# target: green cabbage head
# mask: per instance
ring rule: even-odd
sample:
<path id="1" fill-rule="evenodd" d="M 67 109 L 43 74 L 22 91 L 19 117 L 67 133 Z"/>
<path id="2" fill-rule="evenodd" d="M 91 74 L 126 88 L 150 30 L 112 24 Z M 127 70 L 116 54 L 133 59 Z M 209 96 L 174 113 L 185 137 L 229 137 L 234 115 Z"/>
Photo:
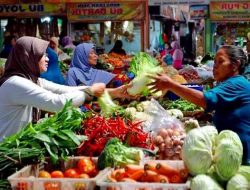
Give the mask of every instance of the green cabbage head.
<path id="1" fill-rule="evenodd" d="M 230 179 L 231 177 L 235 175 L 239 168 L 242 162 L 243 151 L 243 147 L 241 141 L 239 137 L 235 132 L 228 130 L 223 130 L 216 138 L 216 142 L 214 158 L 214 164 L 215 170 L 221 180 L 226 181 Z"/>
<path id="2" fill-rule="evenodd" d="M 227 184 L 227 188 L 225 189 L 230 190 L 249 190 L 250 188 L 249 182 L 248 181 L 243 175 L 237 174 L 231 178 L 228 182 Z"/>
<path id="3" fill-rule="evenodd" d="M 205 174 L 211 166 L 213 161 L 213 145 L 215 141 L 215 137 L 219 134 L 218 133 L 215 127 L 211 126 L 203 126 L 205 127 L 197 128 L 190 130 L 185 139 L 184 142 L 182 150 L 182 158 L 189 171 L 191 175 Z"/>
<path id="4" fill-rule="evenodd" d="M 247 179 L 250 183 L 250 166 L 247 166 L 244 165 L 240 166 L 240 167 L 237 173 L 238 174 L 240 174 L 247 178 Z"/>
<path id="5" fill-rule="evenodd" d="M 223 190 L 223 189 L 214 179 L 209 176 L 203 174 L 199 174 L 201 175 L 198 175 L 192 179 L 191 184 L 191 190 Z"/>

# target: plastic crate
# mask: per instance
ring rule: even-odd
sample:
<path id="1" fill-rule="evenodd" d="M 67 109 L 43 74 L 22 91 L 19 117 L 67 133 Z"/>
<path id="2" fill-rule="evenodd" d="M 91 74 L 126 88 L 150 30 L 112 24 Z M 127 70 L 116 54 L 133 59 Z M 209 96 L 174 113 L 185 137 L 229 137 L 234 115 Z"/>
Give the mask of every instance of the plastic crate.
<path id="1" fill-rule="evenodd" d="M 202 85 L 190 84 L 183 84 L 183 85 L 188 87 L 189 88 L 201 91 L 203 91 L 203 86 Z M 175 100 L 179 99 L 180 97 L 175 94 L 175 93 L 168 91 L 166 95 L 167 98 L 174 101 Z"/>
<path id="2" fill-rule="evenodd" d="M 108 170 L 103 170 L 98 173 L 98 175 L 92 178 L 87 179 L 79 178 L 37 178 L 39 171 L 43 170 L 47 167 L 44 163 L 39 165 L 29 165 L 23 168 L 12 175 L 8 177 L 8 179 L 11 185 L 12 189 L 13 190 L 94 190 L 96 187 L 96 182 L 98 178 L 105 174 Z M 61 169 L 63 170 L 74 167 L 76 163 L 79 159 L 84 157 L 70 157 L 68 161 L 63 162 L 62 166 L 61 164 Z M 94 158 L 93 161 L 96 162 L 98 158 Z M 55 168 L 53 169 L 57 169 L 59 168 Z"/>
<path id="3" fill-rule="evenodd" d="M 113 169 L 109 169 L 105 174 L 98 179 L 97 184 L 100 188 L 100 190 L 186 190 L 190 189 L 190 182 L 188 181 L 185 183 L 176 184 L 170 183 L 148 183 L 134 182 L 136 183 L 130 182 L 109 182 L 107 178 L 107 176 L 111 174 L 112 170 Z M 161 162 L 166 163 L 173 167 L 177 169 L 182 169 L 185 167 L 183 161 L 163 160 L 145 160 L 141 163 L 144 164 L 148 162 L 157 162 L 157 163 Z"/>

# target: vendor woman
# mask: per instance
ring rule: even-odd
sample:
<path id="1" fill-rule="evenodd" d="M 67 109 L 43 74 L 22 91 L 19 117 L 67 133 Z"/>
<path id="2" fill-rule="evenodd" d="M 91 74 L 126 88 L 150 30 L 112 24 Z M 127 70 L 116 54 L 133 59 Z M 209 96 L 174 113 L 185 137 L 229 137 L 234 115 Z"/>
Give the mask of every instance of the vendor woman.
<path id="1" fill-rule="evenodd" d="M 202 107 L 207 111 L 215 111 L 213 121 L 218 131 L 225 130 L 232 130 L 238 134 L 243 144 L 243 164 L 250 165 L 250 89 L 250 82 L 242 76 L 247 62 L 247 57 L 242 49 L 236 46 L 222 46 L 217 52 L 215 58 L 213 72 L 215 81 L 217 82 L 217 86 L 205 93 L 180 85 L 172 80 L 166 74 L 160 74 L 155 77 L 151 77 L 156 80 L 149 85 L 153 85 L 152 90 L 158 91 L 159 90 L 170 90 L 182 98 Z"/>

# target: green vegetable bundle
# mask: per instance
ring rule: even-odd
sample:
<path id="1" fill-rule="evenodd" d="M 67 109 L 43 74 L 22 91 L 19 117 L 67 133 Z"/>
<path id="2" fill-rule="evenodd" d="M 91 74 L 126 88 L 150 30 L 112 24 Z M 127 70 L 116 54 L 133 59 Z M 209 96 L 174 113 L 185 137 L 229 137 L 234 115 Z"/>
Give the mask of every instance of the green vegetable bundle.
<path id="1" fill-rule="evenodd" d="M 98 158 L 98 162 L 97 163 L 98 169 L 104 169 L 105 167 L 124 166 L 128 164 L 139 164 L 143 156 L 143 151 L 139 149 L 125 146 L 118 138 L 113 138 L 109 140 L 105 146 L 105 147 L 101 154 Z"/>
<path id="2" fill-rule="evenodd" d="M 131 61 L 129 71 L 134 73 L 136 77 L 134 78 L 132 82 L 133 86 L 127 90 L 130 95 L 134 95 L 141 94 L 145 96 L 146 96 L 150 93 L 148 88 L 147 85 L 149 83 L 152 81 L 147 75 L 150 74 L 154 74 L 159 73 L 163 71 L 162 67 L 161 67 L 156 59 L 152 57 L 148 54 L 144 52 L 140 52 L 136 54 Z"/>
<path id="3" fill-rule="evenodd" d="M 8 137 L 0 144 L 0 171 L 4 170 L 7 167 L 4 165 L 11 165 L 12 161 L 17 159 L 21 161 L 24 157 L 32 160 L 34 157 L 38 159 L 38 155 L 34 153 L 37 149 L 45 156 L 50 156 L 53 163 L 57 162 L 59 158 L 65 159 L 69 156 L 73 155 L 76 149 L 86 137 L 82 135 L 78 135 L 75 133 L 81 129 L 81 122 L 84 117 L 83 113 L 78 110 L 80 109 L 72 107 L 71 102 L 67 102 L 63 109 L 59 112 L 50 117 L 42 119 L 39 123 L 35 124 L 30 123 L 18 133 Z M 28 149 L 31 151 L 27 155 L 19 154 L 24 150 Z M 13 155 L 8 155 L 8 151 L 13 150 Z M 10 158 L 6 162 L 6 155 Z"/>

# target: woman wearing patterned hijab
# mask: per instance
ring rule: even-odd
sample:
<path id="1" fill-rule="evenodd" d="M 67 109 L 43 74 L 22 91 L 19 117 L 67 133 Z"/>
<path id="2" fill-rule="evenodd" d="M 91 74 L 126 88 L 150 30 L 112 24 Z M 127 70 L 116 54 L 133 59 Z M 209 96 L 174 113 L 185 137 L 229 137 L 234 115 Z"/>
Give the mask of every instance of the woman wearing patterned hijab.
<path id="1" fill-rule="evenodd" d="M 78 87 L 72 87 L 56 84 L 47 80 L 40 78 L 40 73 L 45 72 L 48 66 L 48 59 L 45 53 L 48 46 L 49 42 L 33 37 L 24 36 L 18 39 L 16 44 L 13 48 L 6 62 L 4 75 L 0 79 L 0 141 L 2 141 L 4 137 L 11 135 L 17 132 L 31 121 L 36 122 L 38 118 L 38 109 L 51 112 L 56 112 L 63 108 L 64 104 L 69 100 L 72 100 L 72 105 L 77 107 L 83 104 L 87 97 L 85 93 L 86 89 L 95 96 L 100 96 L 103 92 L 105 88 L 105 84 L 101 83 L 96 84 L 89 87 L 84 86 Z M 118 94 L 122 91 L 118 89 Z"/>
<path id="2" fill-rule="evenodd" d="M 66 82 L 69 86 L 90 85 L 101 82 L 106 84 L 107 85 L 115 76 L 114 74 L 101 70 L 91 67 L 97 64 L 98 55 L 95 53 L 94 46 L 92 43 L 83 43 L 81 44 L 80 44 L 75 48 L 69 71 L 68 72 Z"/>

